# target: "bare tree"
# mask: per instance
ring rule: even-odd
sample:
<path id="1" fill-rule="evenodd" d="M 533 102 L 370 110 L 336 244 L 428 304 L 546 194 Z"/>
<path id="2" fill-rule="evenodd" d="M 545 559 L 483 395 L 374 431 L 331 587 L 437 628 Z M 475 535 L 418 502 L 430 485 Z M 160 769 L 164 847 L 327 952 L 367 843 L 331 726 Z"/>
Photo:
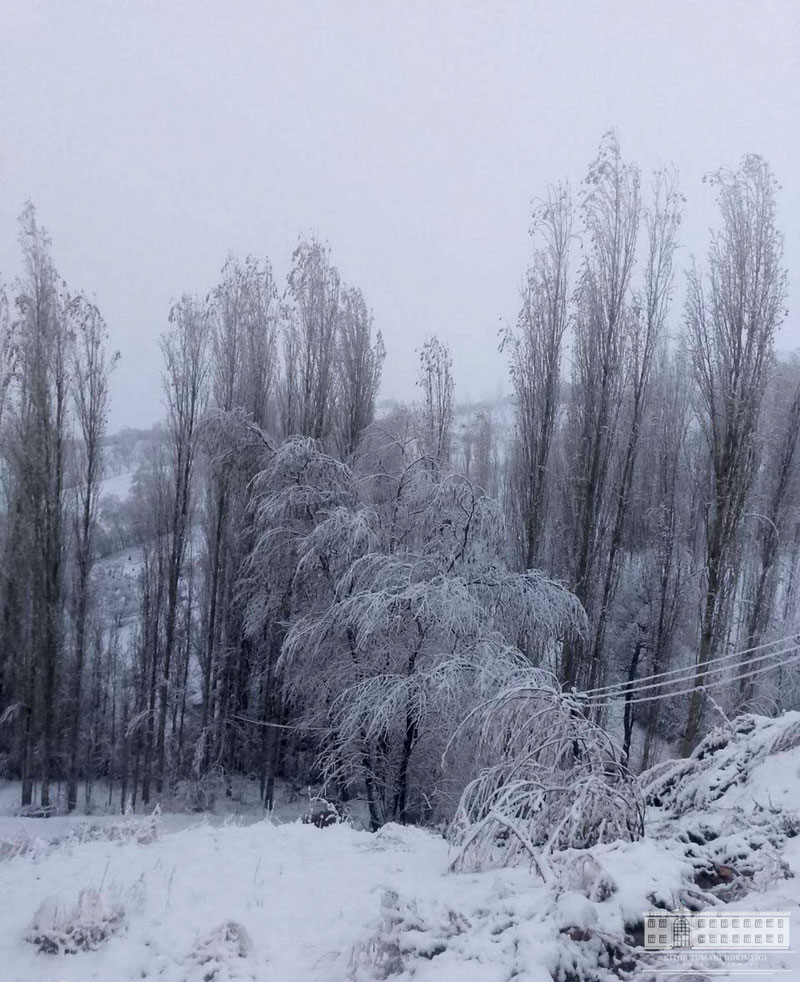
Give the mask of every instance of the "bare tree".
<path id="1" fill-rule="evenodd" d="M 645 210 L 644 218 L 648 236 L 648 251 L 643 288 L 633 299 L 631 315 L 628 320 L 629 340 L 627 347 L 628 386 L 630 403 L 627 439 L 624 445 L 622 469 L 617 484 L 612 527 L 592 645 L 589 681 L 591 687 L 599 684 L 603 674 L 603 650 L 608 619 L 618 581 L 624 534 L 655 354 L 662 335 L 671 297 L 673 278 L 673 261 L 680 221 L 680 197 L 674 173 L 666 171 L 656 173 L 652 206 Z"/>
<path id="2" fill-rule="evenodd" d="M 198 440 L 198 425 L 205 407 L 207 392 L 209 327 L 208 308 L 192 297 L 184 296 L 173 308 L 170 315 L 170 327 L 161 344 L 165 362 L 164 387 L 169 426 L 171 504 L 168 532 L 168 552 L 166 566 L 166 606 L 164 618 L 164 651 L 159 689 L 156 784 L 158 794 L 163 790 L 166 755 L 166 724 L 179 603 L 179 588 L 184 562 L 192 506 L 193 478 Z"/>
<path id="3" fill-rule="evenodd" d="M 132 784 L 134 803 L 140 778 L 142 802 L 147 805 L 150 800 L 156 744 L 156 726 L 161 658 L 169 515 L 167 472 L 163 442 L 159 441 L 155 446 L 148 470 L 137 477 L 133 487 L 139 512 L 136 533 L 142 556 L 142 563 L 139 579 L 139 625 L 137 643 L 138 660 L 133 709 L 134 716 L 129 728 L 134 739 Z"/>
<path id="4" fill-rule="evenodd" d="M 475 414 L 471 429 L 471 440 L 472 458 L 471 465 L 472 475 L 467 474 L 483 492 L 495 498 L 500 484 L 498 477 L 500 466 L 496 437 L 496 427 L 491 412 L 487 411 L 482 411 Z"/>
<path id="5" fill-rule="evenodd" d="M 259 517 L 275 530 L 260 539 L 287 558 L 287 543 L 294 553 L 296 589 L 306 600 L 283 645 L 282 659 L 290 700 L 308 725 L 327 729 L 319 760 L 330 783 L 364 782 L 373 826 L 388 820 L 408 821 L 429 807 L 444 745 L 465 705 L 471 708 L 528 662 L 511 639 L 524 634 L 541 661 L 552 656 L 559 636 L 583 626 L 582 610 L 568 591 L 535 572 L 515 575 L 501 563 L 506 534 L 501 507 L 460 476 L 439 477 L 420 456 L 408 466 L 401 454 L 393 458 L 395 466 L 360 482 L 349 468 L 321 455 L 310 443 L 285 443 L 264 475 L 264 485 L 273 488 L 277 469 L 281 475 L 282 492 L 264 498 Z M 302 462 L 302 482 L 290 478 Z M 398 544 L 397 526 L 410 530 Z"/>
<path id="6" fill-rule="evenodd" d="M 213 294 L 210 367 L 211 399 L 215 412 L 227 416 L 241 412 L 255 427 L 264 427 L 270 422 L 277 371 L 276 341 L 278 308 L 276 291 L 270 264 L 249 258 L 242 264 L 231 256 L 223 268 L 223 279 Z M 219 666 L 219 654 L 227 632 L 226 655 L 227 661 L 241 657 L 242 633 L 232 626 L 231 609 L 238 571 L 247 544 L 242 542 L 244 510 L 247 502 L 246 486 L 254 473 L 245 453 L 232 458 L 230 453 L 221 453 L 217 437 L 228 434 L 227 428 L 209 428 L 207 433 L 207 498 L 203 518 L 206 551 L 205 651 L 202 658 L 203 694 L 201 737 L 206 747 L 205 758 L 208 763 L 210 749 L 209 730 L 215 681 L 221 670 L 225 686 L 232 675 L 232 666 Z"/>
<path id="7" fill-rule="evenodd" d="M 516 330 L 506 332 L 501 347 L 509 351 L 511 380 L 515 397 L 515 439 L 513 468 L 514 498 L 520 513 L 524 567 L 531 568 L 538 563 L 546 519 L 549 459 L 559 402 L 563 338 L 568 324 L 568 264 L 573 222 L 573 208 L 569 190 L 565 185 L 549 188 L 548 197 L 534 207 L 531 234 L 535 244 L 533 262 L 527 273 Z"/>
<path id="8" fill-rule="evenodd" d="M 21 599 L 25 591 L 19 589 L 19 562 L 23 555 L 25 533 L 22 527 L 22 505 L 14 466 L 15 452 L 15 427 L 6 427 L 7 407 L 15 408 L 12 398 L 19 353 L 17 331 L 18 323 L 12 318 L 6 288 L 0 284 L 0 462 L 0 482 L 5 504 L 5 521 L 2 528 L 2 564 L 0 568 L 0 585 L 2 600 L 2 611 L 0 615 L 0 706 L 4 715 L 20 714 L 18 682 L 19 668 L 12 655 L 21 639 L 23 616 Z M 7 745 L 10 750 L 12 741 L 8 740 Z M 17 662 L 25 660 L 17 657 Z"/>
<path id="9" fill-rule="evenodd" d="M 754 556 L 751 562 L 751 583 L 749 592 L 744 650 L 751 651 L 760 645 L 769 627 L 774 611 L 777 588 L 781 541 L 787 526 L 787 506 L 796 482 L 796 455 L 798 436 L 800 432 L 800 387 L 793 378 L 789 404 L 787 408 L 784 391 L 776 401 L 782 417 L 776 442 L 764 464 L 765 486 L 763 494 L 764 507 L 752 515 L 756 530 L 754 537 Z M 740 707 L 746 709 L 752 702 L 755 691 L 755 678 L 751 676 L 740 681 Z M 741 669 L 747 669 L 749 660 L 745 655 Z M 786 379 L 780 379 L 784 384 L 780 388 L 786 390 Z"/>
<path id="10" fill-rule="evenodd" d="M 0 282 L 0 433 L 4 421 L 4 417 L 10 391 L 16 370 L 19 351 L 19 341 L 17 333 L 17 325 L 11 316 L 7 292 L 4 286 Z"/>
<path id="11" fill-rule="evenodd" d="M 329 249 L 316 239 L 302 240 L 293 253 L 293 266 L 289 275 L 288 290 L 290 302 L 287 308 L 287 322 L 284 332 L 284 353 L 285 369 L 283 383 L 284 429 L 287 434 L 297 433 L 324 441 L 331 436 L 334 426 L 336 353 L 341 304 L 341 283 L 338 270 L 331 264 Z"/>
<path id="12" fill-rule="evenodd" d="M 782 238 L 775 225 L 775 180 L 767 163 L 756 155 L 745 156 L 738 171 L 721 170 L 709 180 L 717 189 L 723 227 L 712 235 L 705 278 L 695 266 L 689 276 L 686 318 L 698 398 L 697 412 L 708 449 L 710 494 L 705 513 L 705 588 L 695 682 L 698 687 L 692 694 L 681 752 L 688 754 L 698 738 L 703 702 L 702 687 L 709 659 L 715 655 L 724 631 L 726 612 L 736 577 L 736 553 L 740 539 L 740 527 L 757 462 L 756 431 L 764 390 L 772 362 L 775 331 L 784 314 L 786 283 L 782 264 Z"/>
<path id="13" fill-rule="evenodd" d="M 433 334 L 423 345 L 419 351 L 420 361 L 417 384 L 423 394 L 422 416 L 424 451 L 443 469 L 450 464 L 451 444 L 451 432 L 453 417 L 453 393 L 452 358 L 448 345 Z"/>
<path id="14" fill-rule="evenodd" d="M 16 462 L 23 519 L 31 538 L 28 562 L 31 625 L 30 632 L 31 656 L 22 668 L 22 804 L 30 804 L 32 796 L 33 741 L 41 738 L 40 781 L 40 800 L 43 807 L 50 806 L 50 781 L 56 735 L 56 697 L 62 641 L 65 493 L 69 383 L 70 336 L 64 296 L 49 255 L 50 239 L 39 225 L 34 207 L 28 203 L 20 219 L 20 236 L 25 270 L 17 298 L 21 344 L 17 417 Z"/>
<path id="15" fill-rule="evenodd" d="M 687 477 L 686 437 L 690 422 L 690 381 L 684 354 L 680 352 L 667 353 L 662 347 L 654 371 L 654 394 L 649 431 L 644 442 L 645 461 L 640 476 L 645 506 L 643 518 L 644 588 L 649 621 L 647 639 L 652 674 L 659 674 L 670 669 L 676 631 L 679 625 L 687 571 L 690 560 L 685 540 L 685 527 L 689 510 L 685 501 L 689 484 Z M 642 763 L 645 768 L 655 763 L 653 757 L 661 719 L 662 701 L 654 701 L 648 708 Z"/>
<path id="16" fill-rule="evenodd" d="M 612 464 L 619 441 L 618 423 L 624 402 L 625 367 L 630 341 L 630 287 L 640 221 L 640 181 L 637 167 L 624 162 L 615 133 L 607 133 L 589 170 L 582 205 L 588 251 L 576 294 L 574 361 L 571 412 L 572 495 L 574 502 L 574 539 L 571 578 L 574 589 L 589 616 L 591 625 L 596 623 L 596 592 L 599 579 L 597 561 L 604 545 L 603 532 L 608 505 Z M 565 646 L 561 675 L 564 682 L 571 685 L 591 672 L 590 654 L 580 642 Z"/>
<path id="17" fill-rule="evenodd" d="M 72 356 L 72 372 L 75 413 L 80 433 L 75 520 L 75 574 L 74 663 L 72 670 L 69 740 L 69 774 L 67 792 L 68 811 L 74 811 L 77 799 L 79 734 L 80 730 L 82 684 L 84 670 L 90 575 L 94 557 L 93 544 L 102 467 L 102 445 L 107 423 L 109 375 L 118 358 L 118 354 L 108 355 L 105 347 L 107 336 L 105 324 L 96 306 L 81 295 L 71 300 L 70 311 L 76 341 Z"/>
<path id="18" fill-rule="evenodd" d="M 259 263 L 250 256 L 245 262 L 243 272 L 234 266 L 234 272 L 242 281 L 243 296 L 242 313 L 243 350 L 244 358 L 240 402 L 246 413 L 256 426 L 266 430 L 272 429 L 276 422 L 274 415 L 275 389 L 278 381 L 279 369 L 277 354 L 277 332 L 279 313 L 277 293 L 272 268 L 268 260 Z"/>
<path id="19" fill-rule="evenodd" d="M 355 452 L 362 433 L 374 418 L 376 400 L 380 382 L 385 350 L 380 331 L 373 341 L 372 330 L 372 316 L 359 289 L 350 287 L 343 292 L 338 348 L 339 378 L 339 451 L 345 459 Z"/>

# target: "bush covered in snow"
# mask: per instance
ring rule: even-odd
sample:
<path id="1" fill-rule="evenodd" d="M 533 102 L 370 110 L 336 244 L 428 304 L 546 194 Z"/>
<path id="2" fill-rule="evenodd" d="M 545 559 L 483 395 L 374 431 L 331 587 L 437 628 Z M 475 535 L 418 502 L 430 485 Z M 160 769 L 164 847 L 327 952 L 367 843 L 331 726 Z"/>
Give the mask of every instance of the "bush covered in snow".
<path id="1" fill-rule="evenodd" d="M 324 798 L 312 797 L 309 804 L 309 810 L 303 815 L 301 820 L 303 824 L 311 824 L 318 828 L 326 828 L 332 825 L 345 822 L 346 818 L 334 803 Z"/>
<path id="2" fill-rule="evenodd" d="M 350 979 L 354 982 L 365 982 L 376 979 L 383 980 L 400 976 L 412 977 L 420 962 L 430 961 L 447 952 L 453 939 L 468 932 L 470 924 L 464 917 L 452 909 L 439 905 L 427 905 L 422 911 L 419 904 L 399 896 L 394 890 L 385 890 L 381 899 L 381 925 L 372 937 L 354 948 L 351 954 Z"/>
<path id="3" fill-rule="evenodd" d="M 68 838 L 68 842 L 76 844 L 91 841 L 114 841 L 123 842 L 132 840 L 142 844 L 149 844 L 156 841 L 160 837 L 159 822 L 159 813 L 155 811 L 152 815 L 140 818 L 131 818 L 111 823 L 81 823 L 77 825 Z"/>
<path id="4" fill-rule="evenodd" d="M 121 904 L 105 898 L 96 890 L 87 888 L 80 892 L 77 902 L 71 906 L 62 906 L 52 899 L 46 900 L 36 912 L 26 939 L 47 954 L 74 953 L 96 949 L 113 935 L 119 932 L 125 925 L 125 912 Z"/>
<path id="5" fill-rule="evenodd" d="M 195 975 L 204 982 L 232 982 L 253 977 L 241 962 L 251 954 L 253 945 L 247 931 L 243 925 L 236 921 L 230 920 L 220 924 L 199 939 L 193 948 L 188 958 L 188 971 L 191 978 Z"/>
<path id="6" fill-rule="evenodd" d="M 495 763 L 485 768 L 464 790 L 449 835 L 457 850 L 454 867 L 482 866 L 512 863 L 523 856 L 535 864 L 546 879 L 546 854 L 571 847 L 584 848 L 598 843 L 639 838 L 643 831 L 643 801 L 636 778 L 626 769 L 609 735 L 586 718 L 568 697 L 564 696 L 546 673 L 528 671 L 516 683 L 485 702 L 469 721 L 478 723 L 477 737 L 482 748 Z"/>
<path id="7" fill-rule="evenodd" d="M 33 836 L 22 830 L 15 831 L 13 835 L 8 836 L 0 835 L 0 862 L 30 853 L 37 857 L 41 857 L 51 852 L 99 841 L 122 842 L 134 841 L 140 844 L 145 845 L 155 842 L 160 837 L 159 815 L 155 813 L 149 816 L 123 819 L 111 823 L 76 820 L 66 833 L 62 832 L 45 837 L 37 835 Z"/>

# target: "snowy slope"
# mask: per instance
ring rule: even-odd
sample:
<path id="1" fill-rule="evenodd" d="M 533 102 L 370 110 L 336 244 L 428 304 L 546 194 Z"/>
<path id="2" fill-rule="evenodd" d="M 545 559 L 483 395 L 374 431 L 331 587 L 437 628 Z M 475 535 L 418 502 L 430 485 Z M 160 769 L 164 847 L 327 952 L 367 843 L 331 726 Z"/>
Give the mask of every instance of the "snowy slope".
<path id="1" fill-rule="evenodd" d="M 99 497 L 101 499 L 111 496 L 121 499 L 127 498 L 131 492 L 131 486 L 135 475 L 135 471 L 129 470 L 106 477 L 100 482 Z"/>
<path id="2" fill-rule="evenodd" d="M 788 714 L 779 721 L 748 718 L 706 740 L 688 762 L 673 762 L 645 775 L 652 798 L 645 840 L 611 844 L 551 856 L 554 884 L 546 887 L 528 867 L 453 874 L 447 842 L 431 832 L 389 825 L 375 835 L 340 825 L 322 829 L 299 823 L 176 827 L 174 819 L 134 817 L 90 825 L 78 819 L 43 821 L 3 819 L 0 838 L 0 928 L 4 982 L 34 982 L 157 979 L 167 982 L 222 982 L 241 978 L 261 982 L 366 982 L 386 978 L 424 982 L 604 982 L 666 978 L 653 972 L 664 965 L 641 950 L 642 913 L 647 909 L 728 905 L 728 909 L 790 909 L 800 931 L 800 714 Z M 96 950 L 49 954 L 37 948 L 62 948 L 91 935 L 97 927 Z M 787 979 L 800 978 L 800 961 L 790 952 L 772 963 Z M 720 964 L 712 977 L 726 978 Z"/>

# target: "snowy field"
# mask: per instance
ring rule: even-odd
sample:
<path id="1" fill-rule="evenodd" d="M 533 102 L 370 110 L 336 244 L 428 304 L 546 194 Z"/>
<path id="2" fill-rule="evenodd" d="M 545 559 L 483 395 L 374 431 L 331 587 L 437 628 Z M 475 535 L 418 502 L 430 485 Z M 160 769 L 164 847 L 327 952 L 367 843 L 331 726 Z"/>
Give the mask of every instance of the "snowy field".
<path id="1" fill-rule="evenodd" d="M 645 840 L 552 854 L 546 864 L 547 884 L 526 866 L 469 873 L 450 873 L 451 852 L 444 838 L 431 832 L 389 824 L 375 835 L 340 824 L 325 828 L 246 816 L 210 819 L 178 815 L 90 818 L 0 819 L 0 940 L 3 982 L 125 982 L 150 978 L 173 982 L 336 982 L 393 979 L 426 982 L 548 982 L 761 977 L 706 963 L 701 974 L 654 974 L 664 963 L 648 962 L 641 947 L 642 911 L 687 906 L 692 910 L 725 903 L 727 909 L 789 910 L 800 931 L 800 713 L 774 721 L 742 719 L 734 732 L 718 732 L 703 742 L 691 759 L 660 766 L 648 775 L 650 803 Z M 785 979 L 800 979 L 800 960 L 791 952 L 774 956 L 770 964 Z"/>
<path id="2" fill-rule="evenodd" d="M 620 905 L 598 906 L 577 889 L 555 895 L 535 880 L 526 868 L 468 875 L 448 873 L 448 847 L 442 838 L 417 829 L 388 826 L 375 835 L 340 826 L 323 829 L 301 824 L 202 825 L 177 832 L 154 832 L 151 823 L 137 819 L 111 826 L 76 827 L 73 834 L 55 843 L 32 839 L 28 853 L 7 859 L 2 868 L 2 945 L 15 982 L 158 979 L 171 980 L 294 980 L 302 982 L 394 977 L 451 982 L 498 982 L 512 977 L 550 982 L 550 967 L 565 962 L 583 946 L 567 932 L 593 924 L 612 934 L 619 930 Z M 45 917 L 57 908 L 64 913 L 77 904 L 81 889 L 98 892 L 103 911 L 85 910 L 86 919 L 119 916 L 119 927 L 94 951 L 52 955 L 24 938 L 36 934 L 34 914 L 46 899 Z M 627 900 L 635 917 L 641 876 L 654 888 L 659 857 L 650 842 L 606 851 L 604 865 L 640 870 Z"/>

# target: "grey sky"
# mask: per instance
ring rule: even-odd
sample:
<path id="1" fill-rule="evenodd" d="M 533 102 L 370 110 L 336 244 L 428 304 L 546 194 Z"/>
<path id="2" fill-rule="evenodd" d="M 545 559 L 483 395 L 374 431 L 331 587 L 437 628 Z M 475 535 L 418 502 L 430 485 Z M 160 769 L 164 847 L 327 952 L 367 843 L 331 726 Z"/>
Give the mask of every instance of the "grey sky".
<path id="1" fill-rule="evenodd" d="M 677 165 L 687 200 L 683 258 L 705 246 L 705 228 L 713 219 L 713 193 L 700 183 L 704 173 L 754 150 L 768 157 L 783 187 L 779 205 L 790 277 L 800 258 L 800 111 L 800 6 L 795 2 L 694 2 L 406 2 L 132 2 L 0 0 L 0 274 L 7 280 L 18 270 L 15 218 L 30 196 L 52 236 L 57 267 L 70 284 L 94 292 L 123 358 L 114 385 L 112 425 L 147 425 L 161 414 L 158 341 L 172 296 L 213 286 L 227 251 L 268 255 L 282 279 L 299 231 L 312 229 L 328 240 L 344 278 L 361 286 L 388 343 L 384 395 L 411 399 L 419 341 L 434 330 L 452 343 L 458 399 L 493 394 L 504 380 L 504 363 L 496 348 L 500 319 L 514 319 L 521 275 L 527 263 L 529 202 L 549 182 L 566 176 L 577 186 L 605 128 L 617 126 L 625 155 L 647 170 L 666 160 Z M 794 312 L 781 338 L 785 346 L 800 341 Z"/>

